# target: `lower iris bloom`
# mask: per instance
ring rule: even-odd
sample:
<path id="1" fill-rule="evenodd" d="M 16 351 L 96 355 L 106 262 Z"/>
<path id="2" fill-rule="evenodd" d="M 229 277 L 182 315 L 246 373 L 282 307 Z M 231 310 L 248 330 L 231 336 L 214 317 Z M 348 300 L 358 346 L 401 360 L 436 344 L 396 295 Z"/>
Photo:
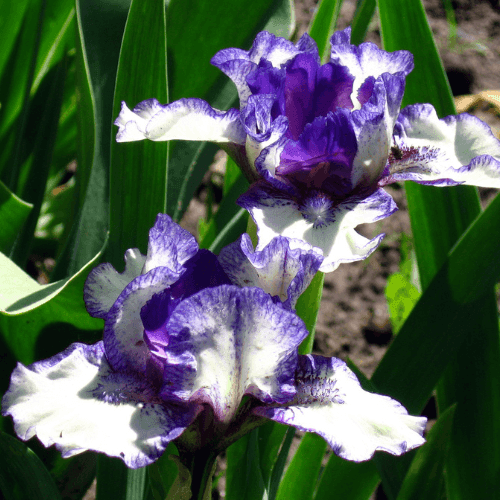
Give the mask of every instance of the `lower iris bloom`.
<path id="1" fill-rule="evenodd" d="M 281 238 L 262 252 L 255 252 L 242 241 L 227 248 L 219 259 L 208 251 L 199 250 L 194 238 L 164 215 L 160 215 L 150 233 L 147 256 L 134 249 L 126 252 L 126 268 L 120 275 L 108 264 L 100 265 L 90 274 L 85 286 L 85 300 L 89 313 L 105 320 L 103 340 L 93 345 L 73 344 L 61 354 L 25 367 L 20 363 L 13 372 L 10 386 L 2 401 L 2 413 L 13 417 L 16 432 L 23 441 L 36 435 L 45 446 L 55 444 L 65 458 L 89 449 L 120 458 L 131 468 L 143 467 L 156 460 L 174 439 L 180 449 L 195 451 L 203 448 L 221 451 L 244 433 L 270 419 L 320 434 L 340 456 L 354 461 L 368 460 L 377 449 L 398 455 L 423 443 L 422 435 L 426 419 L 409 415 L 399 403 L 387 397 L 363 391 L 353 373 L 339 359 L 298 355 L 298 347 L 308 333 L 302 321 L 292 310 L 296 298 L 320 265 L 323 258 L 311 251 L 299 255 Z M 276 262 L 284 258 L 299 261 L 278 274 Z M 269 293 L 254 285 L 261 271 L 267 277 L 261 281 Z M 231 278 L 225 271 L 232 262 L 236 269 Z"/>
<path id="2" fill-rule="evenodd" d="M 115 123 L 119 128 L 117 141 L 185 139 L 217 142 L 230 154 L 254 183 L 237 203 L 249 211 L 257 225 L 260 251 L 277 235 L 304 241 L 322 251 L 324 258 L 320 271 L 331 272 L 341 263 L 364 259 L 380 244 L 383 234 L 369 240 L 354 231 L 356 226 L 385 218 L 397 210 L 395 202 L 382 188 L 389 183 L 408 180 L 439 186 L 465 184 L 500 188 L 500 144 L 486 124 L 467 114 L 439 119 L 433 107 L 427 104 L 410 105 L 400 112 L 406 77 L 413 68 L 413 57 L 408 51 L 386 52 L 369 42 L 356 46 L 350 44 L 350 28 L 332 35 L 330 62 L 321 65 L 316 45 L 306 33 L 296 45 L 263 31 L 258 34 L 250 50 L 226 49 L 216 53 L 211 62 L 232 79 L 238 89 L 240 108 L 221 112 L 200 99 L 183 99 L 163 106 L 155 99 L 144 101 L 131 110 L 123 103 L 122 110 Z"/>

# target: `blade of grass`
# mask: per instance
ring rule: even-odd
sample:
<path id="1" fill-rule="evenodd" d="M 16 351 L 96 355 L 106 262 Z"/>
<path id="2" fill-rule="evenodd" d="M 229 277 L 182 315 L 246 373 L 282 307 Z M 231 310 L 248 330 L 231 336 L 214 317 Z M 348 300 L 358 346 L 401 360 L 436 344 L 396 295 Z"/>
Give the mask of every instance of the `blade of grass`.
<path id="1" fill-rule="evenodd" d="M 335 29 L 342 4 L 342 0 L 322 0 L 316 10 L 316 12 L 308 30 L 309 34 L 316 42 L 322 63 L 328 62 L 330 55 L 330 46 L 328 42 Z"/>
<path id="2" fill-rule="evenodd" d="M 376 9 L 376 0 L 359 0 L 352 22 L 351 41 L 352 44 L 359 44 L 364 41 L 368 28 Z"/>
<path id="3" fill-rule="evenodd" d="M 135 143 L 117 143 L 113 140 L 111 144 L 110 195 L 110 237 L 108 256 L 110 262 L 117 264 L 123 262 L 123 254 L 127 248 L 137 247 L 146 252 L 148 237 L 148 229 L 153 226 L 157 214 L 165 211 L 166 205 L 167 163 L 168 143 L 164 142 L 157 143 L 146 141 Z M 118 116 L 121 102 L 136 103 L 153 96 L 161 102 L 168 101 L 166 55 L 165 6 L 163 0 L 144 2 L 140 0 L 133 0 L 131 6 L 125 29 L 118 67 L 113 116 Z"/>
<path id="4" fill-rule="evenodd" d="M 327 447 L 326 441 L 319 435 L 311 433 L 306 433 L 302 439 L 298 449 L 292 459 L 278 489 L 277 500 L 308 500 L 313 498 L 313 494 L 317 484 L 317 480 L 321 467 L 322 460 Z"/>
<path id="5" fill-rule="evenodd" d="M 33 121 L 38 118 L 36 135 L 30 171 L 22 193 L 22 198 L 34 205 L 12 248 L 10 255 L 13 261 L 23 268 L 30 253 L 32 242 L 48 179 L 57 132 L 62 101 L 64 82 L 67 69 L 67 61 L 65 58 L 53 68 L 44 80 L 39 92 L 32 101 L 30 113 Z"/>
<path id="6" fill-rule="evenodd" d="M 2 224 L 0 234 L 0 252 L 8 254 L 17 236 L 34 205 L 25 202 L 13 194 L 4 184 L 0 182 L 0 220 Z"/>
<path id="7" fill-rule="evenodd" d="M 440 500 L 445 498 L 445 486 L 442 472 L 449 447 L 449 443 L 451 434 L 454 414 L 456 406 L 452 406 L 444 412 L 433 426 L 426 437 L 427 443 L 417 451 L 398 496 L 396 500 L 418 500 L 422 499 L 431 500 Z"/>
<path id="8" fill-rule="evenodd" d="M 61 499 L 59 492 L 51 476 L 43 464 L 34 453 L 25 444 L 14 438 L 0 431 L 0 490 L 3 494 L 6 500 L 17 500 L 21 499 L 40 500 L 56 500 Z"/>
<path id="9" fill-rule="evenodd" d="M 73 274 L 100 251 L 106 238 L 109 222 L 109 174 L 114 88 L 121 42 L 130 0 L 76 0 L 79 41 L 77 47 L 77 67 L 78 79 L 77 96 L 80 100 L 79 105 L 79 159 L 79 210 L 70 235 L 53 274 L 53 279 L 61 279 L 65 276 Z"/>

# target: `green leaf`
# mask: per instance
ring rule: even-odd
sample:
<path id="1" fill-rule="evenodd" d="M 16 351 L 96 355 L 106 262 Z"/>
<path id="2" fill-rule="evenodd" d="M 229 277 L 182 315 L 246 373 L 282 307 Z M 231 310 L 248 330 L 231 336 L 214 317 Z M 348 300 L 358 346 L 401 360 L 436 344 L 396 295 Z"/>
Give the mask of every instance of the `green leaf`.
<path id="1" fill-rule="evenodd" d="M 85 309 L 83 301 L 83 289 L 85 280 L 89 272 L 95 265 L 100 255 L 96 256 L 72 277 L 47 285 L 40 285 L 4 255 L 0 253 L 0 281 L 2 285 L 0 293 L 0 329 L 6 344 L 18 360 L 27 365 L 38 359 L 57 353 L 57 349 L 50 346 L 57 341 L 59 350 L 63 349 L 73 340 L 76 333 L 75 328 L 81 330 L 102 330 L 102 320 L 91 318 Z M 44 338 L 54 335 L 47 346 L 39 343 L 41 333 Z M 34 353 L 37 346 L 47 349 L 39 357 Z"/>
<path id="2" fill-rule="evenodd" d="M 427 441 L 425 445 L 419 448 L 413 460 L 400 490 L 397 500 L 418 500 L 422 499 L 431 500 L 441 500 L 446 498 L 443 471 L 444 466 L 449 447 L 449 442 L 451 434 L 454 415 L 456 406 L 452 406 L 442 414 L 426 436 Z"/>
<path id="3" fill-rule="evenodd" d="M 292 459 L 278 490 L 277 500 L 307 500 L 312 499 L 321 467 L 323 457 L 327 447 L 327 443 L 321 436 L 311 433 L 306 433 L 302 439 L 299 447 Z"/>
<path id="4" fill-rule="evenodd" d="M 393 274 L 388 278 L 385 290 L 385 294 L 388 304 L 390 317 L 392 328 L 394 333 L 398 332 L 420 297 L 420 293 L 416 287 L 412 284 L 404 274 L 399 272 Z"/>
<path id="5" fill-rule="evenodd" d="M 97 477 L 96 500 L 142 500 L 144 497 L 146 482 L 146 468 L 134 469 L 129 469 L 120 459 L 100 454 L 97 461 Z"/>
<path id="6" fill-rule="evenodd" d="M 330 47 L 329 40 L 333 33 L 335 28 L 342 3 L 342 0 L 322 0 L 317 8 L 316 12 L 309 28 L 309 34 L 316 42 L 321 60 L 324 63 L 329 60 L 330 52 Z"/>
<path id="7" fill-rule="evenodd" d="M 174 483 L 175 480 L 179 474 L 178 463 L 171 459 L 171 455 L 177 455 L 177 449 L 174 443 L 170 442 L 167 448 L 161 457 L 153 463 L 147 467 L 149 482 L 152 494 L 155 500 L 165 500 Z"/>
<path id="8" fill-rule="evenodd" d="M 364 41 L 368 28 L 376 9 L 376 0 L 361 0 L 357 2 L 357 7 L 351 24 L 352 28 L 351 35 L 351 43 L 357 45 Z"/>
<path id="9" fill-rule="evenodd" d="M 307 289 L 305 291 L 299 298 L 296 305 L 296 311 L 298 315 L 304 322 L 309 333 L 308 337 L 303 341 L 299 348 L 299 354 L 307 354 L 311 352 L 313 347 L 315 331 L 315 327 L 322 295 L 324 278 L 324 273 L 321 272 L 317 272 Z"/>
<path id="10" fill-rule="evenodd" d="M 32 209 L 33 205 L 25 202 L 16 196 L 0 181 L 0 220 L 2 225 L 0 233 L 0 251 L 4 253 L 9 253 L 12 246 L 20 230 Z"/>
<path id="11" fill-rule="evenodd" d="M 3 14 L 0 18 L 0 33 L 2 33 L 2 37 L 0 39 L 0 76 L 2 75 L 9 56 L 14 46 L 15 42 L 23 21 L 25 12 L 29 2 L 29 0 L 22 0 L 14 2 L 10 0 L 2 0 L 0 3 L 0 10 Z"/>
<path id="12" fill-rule="evenodd" d="M 49 71 L 63 56 L 65 52 L 74 47 L 75 42 L 74 33 L 75 25 L 74 21 L 75 15 L 74 2 L 70 0 L 47 0 L 47 4 L 45 12 L 41 40 L 36 63 L 33 83 L 31 89 L 32 96 L 36 92 L 42 80 Z"/>
<path id="13" fill-rule="evenodd" d="M 25 444 L 14 438 L 0 431 L 0 490 L 6 500 L 56 500 L 61 499 L 59 492 L 51 476 L 43 464 L 38 458 Z"/>
<path id="14" fill-rule="evenodd" d="M 79 40 L 77 47 L 77 96 L 80 100 L 78 108 L 79 118 L 79 146 L 78 169 L 80 181 L 79 188 L 79 207 L 78 214 L 63 252 L 59 257 L 54 275 L 57 279 L 72 274 L 92 258 L 102 247 L 107 235 L 109 210 L 108 201 L 110 150 L 112 137 L 113 101 L 116 73 L 122 37 L 128 11 L 130 0 L 77 0 L 76 6 Z"/>
<path id="15" fill-rule="evenodd" d="M 372 461 L 357 463 L 344 460 L 333 453 L 321 476 L 316 495 L 314 496 L 315 500 L 331 500 L 333 492 L 337 498 L 344 500 L 367 500 L 371 495 L 380 481 L 375 463 Z"/>
<path id="16" fill-rule="evenodd" d="M 230 500 L 259 500 L 263 498 L 266 487 L 260 466 L 259 454 L 258 429 L 254 430 L 242 437 L 228 448 L 226 453 L 228 465 L 226 476 L 226 497 Z"/>
<path id="17" fill-rule="evenodd" d="M 108 253 L 110 261 L 116 265 L 122 261 L 125 250 L 135 246 L 146 252 L 149 228 L 153 226 L 157 214 L 165 211 L 166 207 L 167 164 L 168 142 L 159 142 L 143 141 L 136 143 L 117 143 L 113 140 L 111 145 L 110 196 L 110 239 Z M 118 67 L 113 116 L 118 116 L 121 102 L 136 103 L 154 96 L 161 102 L 168 101 L 166 57 L 165 7 L 164 0 L 147 1 L 133 0 L 131 6 L 125 29 Z"/>
<path id="18" fill-rule="evenodd" d="M 35 140 L 33 150 L 31 163 L 27 179 L 23 186 L 22 193 L 23 198 L 34 205 L 11 251 L 10 257 L 23 268 L 29 255 L 33 238 L 45 191 L 45 187 L 48 181 L 53 151 L 55 143 L 59 121 L 67 63 L 65 58 L 55 66 L 46 77 L 37 94 L 31 103 L 30 116 L 30 121 L 37 123 Z"/>

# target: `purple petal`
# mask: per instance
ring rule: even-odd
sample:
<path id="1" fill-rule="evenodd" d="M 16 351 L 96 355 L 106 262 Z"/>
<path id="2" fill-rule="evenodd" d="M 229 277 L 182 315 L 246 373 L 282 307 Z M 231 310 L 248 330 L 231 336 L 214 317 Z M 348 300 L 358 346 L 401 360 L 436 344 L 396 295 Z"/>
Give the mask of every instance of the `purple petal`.
<path id="1" fill-rule="evenodd" d="M 344 196 L 352 190 L 351 181 L 351 173 L 352 163 L 357 151 L 357 145 L 350 114 L 347 110 L 339 109 L 334 113 L 329 113 L 327 117 L 317 117 L 313 123 L 307 124 L 298 141 L 288 141 L 281 154 L 279 167 L 277 169 L 276 174 L 284 177 L 301 192 L 305 190 L 316 189 L 334 196 Z"/>
<path id="2" fill-rule="evenodd" d="M 295 242 L 299 247 L 294 249 L 290 248 L 290 242 L 288 238 L 280 237 L 275 238 L 261 251 L 254 251 L 250 238 L 247 234 L 243 234 L 239 240 L 221 250 L 219 257 L 219 261 L 234 284 L 241 286 L 259 287 L 272 296 L 278 296 L 287 308 L 293 308 L 298 298 L 308 286 L 321 265 L 323 258 L 321 254 L 308 245 L 302 242 Z"/>
<path id="3" fill-rule="evenodd" d="M 296 315 L 273 303 L 270 296 L 258 288 L 241 288 L 225 285 L 204 290 L 184 301 L 176 308 L 167 325 L 169 344 L 166 348 L 167 364 L 162 394 L 167 400 L 196 402 L 200 404 L 207 403 L 211 405 L 218 420 L 227 423 L 233 418 L 244 395 L 250 394 L 264 402 L 288 401 L 294 396 L 293 379 L 297 358 L 297 348 L 307 334 L 304 324 Z"/>
<path id="4" fill-rule="evenodd" d="M 14 420 L 15 430 L 21 439 L 28 440 L 36 434 L 45 447 L 55 444 L 65 458 L 88 450 L 102 452 L 122 459 L 128 467 L 137 468 L 150 464 L 162 454 L 169 442 L 178 437 L 195 418 L 200 409 L 196 406 L 179 406 L 162 404 L 149 384 L 132 374 L 114 373 L 107 362 L 101 342 L 94 345 L 74 344 L 63 352 L 47 360 L 36 363 L 28 367 L 18 364 L 12 375 L 11 384 L 2 401 L 3 415 L 11 415 Z"/>
<path id="5" fill-rule="evenodd" d="M 262 406 L 253 411 L 257 414 L 295 427 L 304 431 L 317 433 L 329 443 L 335 453 L 345 459 L 359 462 L 369 460 L 378 449 L 396 455 L 400 455 L 424 443 L 423 432 L 425 428 L 426 418 L 410 416 L 402 405 L 389 397 L 370 393 L 363 390 L 355 376 L 342 360 L 335 358 L 326 358 L 315 355 L 299 356 L 299 363 L 296 375 L 297 393 L 293 401 L 282 405 Z"/>

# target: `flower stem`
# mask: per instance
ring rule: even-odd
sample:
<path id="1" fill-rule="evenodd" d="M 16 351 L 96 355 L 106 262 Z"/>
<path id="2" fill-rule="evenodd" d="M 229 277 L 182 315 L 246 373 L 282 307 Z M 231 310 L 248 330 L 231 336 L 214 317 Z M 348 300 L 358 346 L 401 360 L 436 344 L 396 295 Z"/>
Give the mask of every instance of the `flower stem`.
<path id="1" fill-rule="evenodd" d="M 215 468 L 218 454 L 211 449 L 201 449 L 193 453 L 184 453 L 180 452 L 180 456 L 181 460 L 191 473 L 191 482 L 192 500 L 208 500 L 211 498 L 212 478 Z"/>

